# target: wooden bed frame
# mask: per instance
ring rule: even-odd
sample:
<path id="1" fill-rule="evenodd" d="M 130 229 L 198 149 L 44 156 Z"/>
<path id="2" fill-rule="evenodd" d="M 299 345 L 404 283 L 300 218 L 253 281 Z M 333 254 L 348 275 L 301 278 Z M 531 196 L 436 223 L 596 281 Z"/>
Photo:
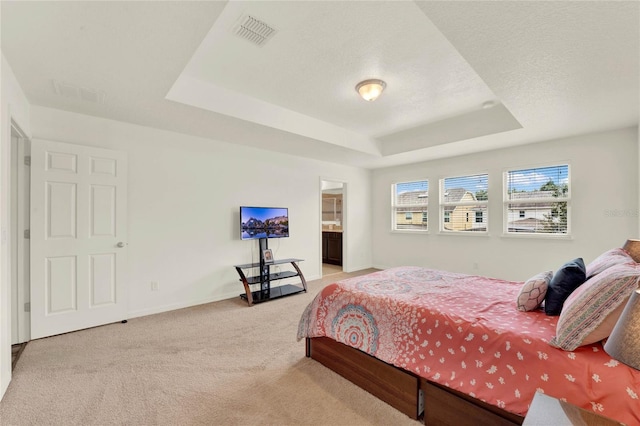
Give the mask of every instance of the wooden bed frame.
<path id="1" fill-rule="evenodd" d="M 428 380 L 377 359 L 354 348 L 345 345 L 326 337 L 306 338 L 306 356 L 314 359 L 415 420 L 423 417 L 425 426 L 473 426 L 484 425 L 489 426 L 520 425 L 525 421 L 523 417 L 506 411 L 465 394 Z M 628 239 L 622 248 L 627 251 L 636 262 L 640 263 L 640 240 Z"/>
<path id="2" fill-rule="evenodd" d="M 491 405 L 457 391 L 419 377 L 412 373 L 388 364 L 354 348 L 350 347 L 326 337 L 306 338 L 306 356 L 314 359 L 415 420 L 423 417 L 425 425 L 479 426 L 477 425 L 506 426 L 521 425 L 524 418 Z"/>

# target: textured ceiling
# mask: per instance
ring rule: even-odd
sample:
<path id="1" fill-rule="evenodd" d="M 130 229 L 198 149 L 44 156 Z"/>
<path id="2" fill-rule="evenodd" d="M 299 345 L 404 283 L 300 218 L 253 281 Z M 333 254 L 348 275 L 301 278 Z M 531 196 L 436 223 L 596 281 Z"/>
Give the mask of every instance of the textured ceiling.
<path id="1" fill-rule="evenodd" d="M 31 103 L 323 160 L 368 167 L 380 167 L 461 154 L 638 124 L 640 3 L 636 2 L 394 1 L 217 2 L 2 2 L 2 51 Z M 276 35 L 261 48 L 234 35 L 231 29 L 242 15 L 250 14 L 276 28 Z M 388 88 L 376 102 L 365 102 L 357 96 L 354 85 L 365 78 L 383 78 Z M 104 104 L 56 94 L 53 81 L 105 95 Z M 486 100 L 494 102 L 493 108 L 481 108 Z"/>

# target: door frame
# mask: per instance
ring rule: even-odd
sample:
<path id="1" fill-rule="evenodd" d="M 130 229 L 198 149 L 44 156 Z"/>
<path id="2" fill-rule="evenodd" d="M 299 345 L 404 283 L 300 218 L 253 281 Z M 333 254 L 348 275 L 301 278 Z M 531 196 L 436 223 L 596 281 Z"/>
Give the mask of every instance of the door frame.
<path id="1" fill-rule="evenodd" d="M 11 163 L 10 182 L 10 210 L 9 217 L 11 232 L 11 272 L 12 340 L 11 344 L 23 343 L 30 340 L 30 310 L 26 307 L 30 300 L 30 290 L 29 269 L 30 265 L 29 240 L 25 238 L 24 232 L 29 229 L 30 224 L 28 203 L 30 196 L 30 187 L 29 183 L 30 169 L 25 158 L 30 156 L 30 140 L 17 124 L 12 119 L 11 124 L 11 152 L 10 159 Z M 18 139 L 14 145 L 14 136 Z M 15 336 L 13 330 L 18 331 Z"/>
<path id="2" fill-rule="evenodd" d="M 348 250 L 344 249 L 347 247 L 348 234 L 347 230 L 348 226 L 348 220 L 347 195 L 348 183 L 346 180 L 334 178 L 324 177 L 321 176 L 319 180 L 319 219 L 318 223 L 319 229 L 319 270 L 319 276 L 323 278 L 322 267 L 322 208 L 323 182 L 339 183 L 342 184 L 342 266 L 343 272 L 349 272 L 348 263 Z"/>

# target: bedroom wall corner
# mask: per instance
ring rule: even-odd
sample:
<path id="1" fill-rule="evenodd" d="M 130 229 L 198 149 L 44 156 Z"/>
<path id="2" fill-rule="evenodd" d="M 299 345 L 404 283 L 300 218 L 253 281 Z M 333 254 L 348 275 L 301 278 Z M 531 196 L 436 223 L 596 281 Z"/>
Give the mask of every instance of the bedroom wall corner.
<path id="1" fill-rule="evenodd" d="M 0 171 L 1 180 L 0 195 L 0 400 L 4 395 L 11 380 L 11 293 L 10 272 L 9 268 L 11 257 L 9 242 L 10 210 L 9 202 L 10 198 L 10 162 L 11 128 L 12 121 L 19 125 L 22 131 L 29 136 L 30 132 L 30 105 L 3 53 L 0 52 L 1 59 L 0 70 L 0 148 L 1 152 Z"/>

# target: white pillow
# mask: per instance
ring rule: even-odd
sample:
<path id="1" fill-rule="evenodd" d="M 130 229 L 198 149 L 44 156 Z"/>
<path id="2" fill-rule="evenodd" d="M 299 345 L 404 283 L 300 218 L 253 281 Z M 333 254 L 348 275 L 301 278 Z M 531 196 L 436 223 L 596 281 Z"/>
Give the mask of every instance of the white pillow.
<path id="1" fill-rule="evenodd" d="M 614 248 L 603 253 L 590 263 L 586 265 L 586 274 L 587 278 L 590 278 L 617 264 L 634 262 L 633 258 L 626 251 L 621 248 Z"/>
<path id="2" fill-rule="evenodd" d="M 545 297 L 549 283 L 553 275 L 553 271 L 547 271 L 538 274 L 526 281 L 523 285 L 516 299 L 516 306 L 519 311 L 531 311 L 539 308 L 545 298 Z"/>

